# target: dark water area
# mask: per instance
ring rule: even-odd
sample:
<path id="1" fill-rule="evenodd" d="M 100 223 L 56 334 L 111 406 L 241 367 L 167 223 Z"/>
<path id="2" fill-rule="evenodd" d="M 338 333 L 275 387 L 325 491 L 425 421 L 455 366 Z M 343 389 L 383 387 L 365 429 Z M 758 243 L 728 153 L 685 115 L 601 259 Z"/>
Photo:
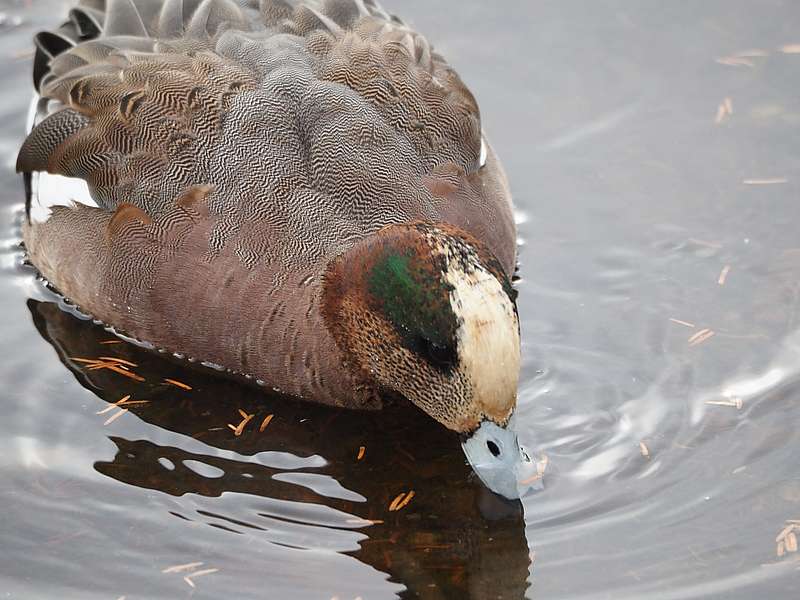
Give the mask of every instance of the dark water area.
<path id="1" fill-rule="evenodd" d="M 66 15 L 66 2 L 0 2 L 2 202 L 0 262 L 0 598 L 48 599 L 275 598 L 362 600 L 389 598 L 736 599 L 798 597 L 800 558 L 785 527 L 800 516 L 800 5 L 789 0 L 533 2 L 384 2 L 420 29 L 457 68 L 480 102 L 485 130 L 505 162 L 519 211 L 523 361 L 517 421 L 521 442 L 550 459 L 542 490 L 512 504 L 494 497 L 469 473 L 456 438 L 419 413 L 397 408 L 378 414 L 342 412 L 277 398 L 138 348 L 61 309 L 23 263 L 18 245 L 23 190 L 13 168 L 30 98 L 30 37 Z M 110 356 L 137 366 L 121 374 L 77 359 Z M 128 411 L 111 405 L 129 395 Z M 250 414 L 240 437 L 233 430 Z"/>

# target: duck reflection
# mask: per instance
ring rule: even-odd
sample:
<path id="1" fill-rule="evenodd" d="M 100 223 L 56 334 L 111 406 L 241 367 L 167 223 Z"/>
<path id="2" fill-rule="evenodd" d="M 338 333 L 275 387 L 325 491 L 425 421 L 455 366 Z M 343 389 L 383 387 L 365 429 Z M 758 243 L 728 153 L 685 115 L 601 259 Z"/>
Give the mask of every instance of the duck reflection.
<path id="1" fill-rule="evenodd" d="M 177 496 L 190 493 L 214 498 L 230 491 L 265 498 L 264 509 L 245 519 L 203 510 L 193 514 L 172 513 L 189 521 L 201 520 L 231 532 L 273 536 L 275 523 L 290 521 L 338 528 L 360 534 L 345 552 L 389 575 L 390 579 L 407 587 L 404 597 L 435 598 L 524 598 L 530 562 L 521 503 L 504 500 L 488 492 L 472 474 L 461 453 L 458 437 L 409 407 L 398 404 L 376 413 L 344 411 L 293 401 L 191 368 L 117 339 L 99 327 L 64 312 L 54 303 L 28 300 L 35 325 L 81 384 L 111 404 L 129 395 L 129 400 L 108 411 L 108 418 L 126 408 L 146 423 L 190 437 L 183 448 L 159 446 L 151 441 L 110 437 L 118 450 L 112 462 L 96 462 L 96 471 L 124 483 Z M 121 369 L 104 368 L 102 356 L 114 358 Z M 276 535 L 269 541 L 292 544 Z"/>

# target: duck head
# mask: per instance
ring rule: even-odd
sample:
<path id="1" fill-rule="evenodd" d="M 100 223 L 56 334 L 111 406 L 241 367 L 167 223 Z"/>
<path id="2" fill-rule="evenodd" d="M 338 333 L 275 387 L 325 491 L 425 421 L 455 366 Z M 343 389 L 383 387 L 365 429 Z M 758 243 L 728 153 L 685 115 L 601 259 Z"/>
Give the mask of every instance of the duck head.
<path id="1" fill-rule="evenodd" d="M 324 313 L 327 325 L 351 368 L 359 370 L 364 379 L 378 388 L 399 393 L 448 428 L 462 434 L 462 445 L 470 464 L 487 487 L 508 498 L 518 498 L 536 466 L 520 446 L 510 423 L 516 402 L 520 365 L 520 334 L 515 291 L 501 265 L 484 244 L 468 234 L 451 226 L 416 223 L 387 226 L 330 262 L 324 278 Z"/>

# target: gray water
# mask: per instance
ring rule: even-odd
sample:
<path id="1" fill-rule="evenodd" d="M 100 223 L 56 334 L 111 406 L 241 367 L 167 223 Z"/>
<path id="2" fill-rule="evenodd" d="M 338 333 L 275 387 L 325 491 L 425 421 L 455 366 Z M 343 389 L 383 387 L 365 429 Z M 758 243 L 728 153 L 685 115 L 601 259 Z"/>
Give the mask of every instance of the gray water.
<path id="1" fill-rule="evenodd" d="M 271 397 L 115 340 L 108 332 L 64 312 L 21 263 L 19 232 L 22 185 L 12 171 L 29 98 L 30 36 L 65 15 L 66 3 L 2 1 L 0 25 L 2 199 L 0 424 L 0 598 L 34 599 L 277 598 L 367 600 L 396 597 L 581 599 L 794 598 L 800 583 L 800 553 L 779 554 L 776 539 L 790 519 L 800 519 L 800 206 L 800 99 L 800 6 L 789 0 L 486 2 L 385 1 L 432 39 L 462 74 L 480 102 L 485 128 L 507 167 L 520 217 L 523 366 L 518 413 L 521 441 L 550 459 L 543 489 L 518 503 L 503 502 L 484 490 L 465 465 L 456 438 L 418 414 L 398 409 L 378 414 L 345 413 Z M 142 382 L 73 359 L 111 355 L 132 362 Z M 104 425 L 119 409 L 101 412 L 125 396 L 144 401 Z M 227 425 L 241 422 L 240 409 L 255 416 L 238 438 Z M 415 495 L 401 510 L 388 510 L 395 497 L 413 490 Z"/>

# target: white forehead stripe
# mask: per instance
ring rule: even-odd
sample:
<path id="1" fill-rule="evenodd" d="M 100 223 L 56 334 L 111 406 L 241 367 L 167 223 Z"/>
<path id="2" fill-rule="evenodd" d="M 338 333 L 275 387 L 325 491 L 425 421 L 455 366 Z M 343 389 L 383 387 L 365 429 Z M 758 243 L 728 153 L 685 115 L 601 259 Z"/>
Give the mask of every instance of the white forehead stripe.
<path id="1" fill-rule="evenodd" d="M 465 273 L 457 261 L 452 261 L 444 277 L 453 287 L 451 294 L 451 304 L 457 317 L 463 320 L 457 331 L 459 359 L 470 377 L 475 397 L 486 410 L 496 414 L 504 409 L 511 411 L 517 388 L 520 360 L 520 343 L 517 317 L 512 303 L 496 277 L 481 267 L 477 267 L 470 273 Z"/>

